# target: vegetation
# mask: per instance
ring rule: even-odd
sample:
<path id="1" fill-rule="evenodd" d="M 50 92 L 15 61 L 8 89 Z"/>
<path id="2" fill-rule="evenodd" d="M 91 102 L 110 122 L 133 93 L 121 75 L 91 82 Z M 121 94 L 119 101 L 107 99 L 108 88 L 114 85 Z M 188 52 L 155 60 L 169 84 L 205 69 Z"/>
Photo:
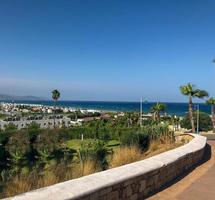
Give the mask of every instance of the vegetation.
<path id="1" fill-rule="evenodd" d="M 160 121 L 160 116 L 161 112 L 164 112 L 166 107 L 165 104 L 158 102 L 153 106 L 152 105 L 151 111 L 154 115 L 154 121 Z"/>
<path id="2" fill-rule="evenodd" d="M 209 98 L 206 102 L 206 104 L 211 106 L 211 118 L 213 126 L 213 133 L 215 133 L 215 98 L 211 98 L 213 97 Z"/>
<path id="3" fill-rule="evenodd" d="M 207 113 L 201 112 L 199 114 L 199 131 L 207 131 L 212 130 L 212 124 L 210 116 Z M 188 130 L 192 129 L 190 121 L 190 119 L 189 115 L 187 115 L 181 120 L 180 124 L 181 122 L 181 127 L 184 128 L 188 129 Z M 194 114 L 193 116 L 194 124 L 198 123 L 197 122 L 197 114 L 196 112 L 192 113 Z M 195 129 L 194 131 L 196 131 Z"/>
<path id="4" fill-rule="evenodd" d="M 110 119 L 96 120 L 84 123 L 82 126 L 78 127 L 47 129 L 42 129 L 35 123 L 30 124 L 26 129 L 19 130 L 15 127 L 11 125 L 0 133 L 0 179 L 1 183 L 2 197 L 10 196 L 22 192 L 34 189 L 81 176 L 110 168 L 119 165 L 144 158 L 144 152 L 149 151 L 151 141 L 160 140 L 164 141 L 164 137 L 174 143 L 173 133 L 169 131 L 168 124 L 162 124 L 150 122 L 153 125 L 145 125 L 141 130 L 139 126 L 137 113 L 127 113 L 126 115 L 115 118 L 112 115 Z M 81 134 L 84 134 L 84 141 L 81 140 Z M 128 152 L 126 155 L 122 154 L 123 150 Z"/>
<path id="5" fill-rule="evenodd" d="M 205 90 L 196 89 L 193 84 L 189 84 L 180 87 L 181 93 L 189 97 L 189 112 L 180 122 L 180 118 L 175 116 L 160 116 L 164 112 L 166 108 L 165 104 L 159 102 L 152 106 L 151 111 L 153 114 L 153 119 L 149 118 L 143 121 L 143 127 L 139 126 L 139 113 L 135 112 L 117 113 L 108 113 L 107 117 L 103 117 L 100 113 L 92 113 L 84 114 L 79 110 L 67 115 L 73 120 L 88 117 L 94 120 L 88 122 L 84 122 L 81 126 L 65 127 L 50 129 L 41 129 L 39 125 L 35 123 L 30 124 L 26 129 L 18 130 L 12 123 L 6 126 L 0 133 L 0 198 L 6 197 L 67 180 L 79 177 L 100 171 L 137 161 L 162 152 L 179 146 L 175 142 L 174 132 L 169 129 L 170 124 L 177 128 L 180 124 L 182 128 L 191 129 L 195 133 L 195 125 L 197 121 L 197 113 L 193 111 L 193 98 L 203 98 L 209 95 Z M 212 121 L 208 114 L 199 112 L 199 127 L 200 131 L 208 131 L 215 127 L 214 109 L 215 99 L 211 98 L 206 103 L 211 105 Z M 60 97 L 60 92 L 57 90 L 52 90 L 52 97 L 55 104 Z M 55 113 L 56 109 L 54 109 L 54 121 L 55 119 Z"/>
<path id="6" fill-rule="evenodd" d="M 124 147 L 117 149 L 115 153 L 113 154 L 110 165 L 111 168 L 119 166 L 130 163 L 140 160 L 143 155 L 140 149 L 136 146 L 124 146 Z M 123 155 L 125 156 L 122 156 Z"/>
<path id="7" fill-rule="evenodd" d="M 180 90 L 182 94 L 188 96 L 189 100 L 188 106 L 190 108 L 188 109 L 190 122 L 191 123 L 192 131 L 195 132 L 195 126 L 193 112 L 193 104 L 192 99 L 196 97 L 201 99 L 208 96 L 208 93 L 204 90 L 196 89 L 195 86 L 190 83 L 187 83 L 189 84 L 180 87 Z"/>

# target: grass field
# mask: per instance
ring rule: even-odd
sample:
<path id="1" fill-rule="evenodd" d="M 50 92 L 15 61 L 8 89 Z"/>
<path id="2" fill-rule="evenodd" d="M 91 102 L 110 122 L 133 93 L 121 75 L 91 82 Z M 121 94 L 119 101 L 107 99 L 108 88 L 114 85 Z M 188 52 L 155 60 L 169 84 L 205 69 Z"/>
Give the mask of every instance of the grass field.
<path id="1" fill-rule="evenodd" d="M 73 140 L 68 140 L 66 144 L 69 149 L 79 150 L 81 147 L 81 145 L 93 144 L 97 142 L 99 140 L 89 139 L 84 139 L 83 141 L 79 139 L 71 139 Z M 109 140 L 107 143 L 107 148 L 112 148 L 117 147 L 121 144 L 120 143 L 118 140 Z"/>

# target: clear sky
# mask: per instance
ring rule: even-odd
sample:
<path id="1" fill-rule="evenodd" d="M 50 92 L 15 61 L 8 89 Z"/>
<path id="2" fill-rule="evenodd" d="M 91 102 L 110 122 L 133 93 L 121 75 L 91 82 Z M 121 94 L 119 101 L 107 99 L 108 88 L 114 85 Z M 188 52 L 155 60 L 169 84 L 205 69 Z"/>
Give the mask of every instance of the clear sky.
<path id="1" fill-rule="evenodd" d="M 62 99 L 69 100 L 103 100 L 138 101 L 141 95 L 149 101 L 183 101 L 187 100 L 179 92 L 179 86 L 189 82 L 196 84 L 201 89 L 206 89 L 211 95 L 215 96 L 215 66 L 212 65 L 212 61 L 215 57 L 215 0 L 209 0 L 76 0 L 25 0 L 0 0 L 0 93 L 22 95 L 49 96 L 51 90 L 57 88 L 62 92 Z"/>

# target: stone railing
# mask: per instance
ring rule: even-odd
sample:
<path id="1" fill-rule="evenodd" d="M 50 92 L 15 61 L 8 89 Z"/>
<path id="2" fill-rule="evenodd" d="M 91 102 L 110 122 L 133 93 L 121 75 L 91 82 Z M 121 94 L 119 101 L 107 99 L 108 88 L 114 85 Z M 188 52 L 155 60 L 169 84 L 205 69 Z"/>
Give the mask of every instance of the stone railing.
<path id="1" fill-rule="evenodd" d="M 23 200 L 96 200 L 135 200 L 142 199 L 153 192 L 154 192 L 192 167 L 202 159 L 206 143 L 206 138 L 200 135 L 190 134 L 194 138 L 187 144 L 180 147 L 160 154 L 141 161 L 136 162 L 90 175 L 53 185 L 16 196 L 8 199 Z"/>

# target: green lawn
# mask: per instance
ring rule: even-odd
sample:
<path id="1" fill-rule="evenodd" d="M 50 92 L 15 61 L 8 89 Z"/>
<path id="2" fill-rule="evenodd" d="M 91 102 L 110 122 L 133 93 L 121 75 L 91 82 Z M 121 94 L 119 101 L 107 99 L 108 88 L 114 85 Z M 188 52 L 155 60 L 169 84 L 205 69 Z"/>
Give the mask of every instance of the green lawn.
<path id="1" fill-rule="evenodd" d="M 68 140 L 66 143 L 68 148 L 77 150 L 80 149 L 82 144 L 84 144 L 95 143 L 96 141 L 92 139 L 85 139 L 82 141 L 79 139 L 71 139 L 73 140 Z"/>
<path id="2" fill-rule="evenodd" d="M 82 144 L 86 145 L 91 143 L 92 144 L 96 142 L 96 140 L 92 139 L 85 139 L 82 141 L 79 139 L 71 139 L 73 140 L 68 140 L 66 143 L 66 144 L 69 149 L 73 149 L 77 150 L 80 149 Z M 109 142 L 108 140 L 107 147 L 109 148 L 116 147 L 120 145 L 120 142 L 117 140 L 110 140 Z"/>

